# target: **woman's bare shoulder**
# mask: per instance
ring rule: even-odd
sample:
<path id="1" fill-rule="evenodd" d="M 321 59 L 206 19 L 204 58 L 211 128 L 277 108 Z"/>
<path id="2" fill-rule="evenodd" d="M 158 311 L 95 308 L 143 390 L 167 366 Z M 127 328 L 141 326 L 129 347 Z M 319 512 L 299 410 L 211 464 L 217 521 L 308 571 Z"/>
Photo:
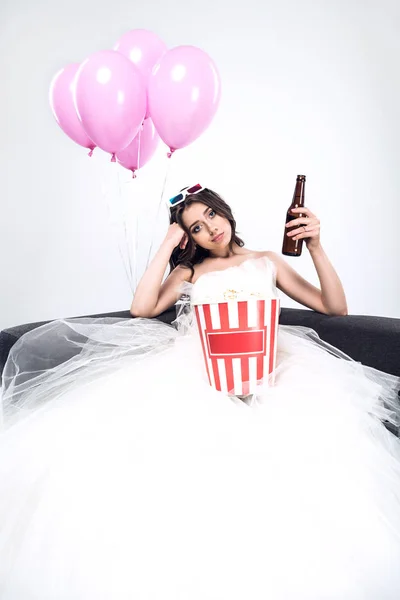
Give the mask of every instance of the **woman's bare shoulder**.
<path id="1" fill-rule="evenodd" d="M 179 265 L 175 267 L 168 277 L 169 280 L 179 283 L 186 281 L 192 283 L 196 281 L 200 275 L 212 270 L 216 270 L 215 266 L 207 263 L 216 261 L 218 259 L 207 259 L 201 263 L 196 264 L 191 268 L 187 266 L 183 265 Z"/>
<path id="2" fill-rule="evenodd" d="M 280 256 L 275 252 L 270 250 L 267 250 L 259 252 L 259 254 L 261 257 L 265 257 L 269 258 L 272 262 L 277 263 L 279 262 L 280 258 Z"/>
<path id="3" fill-rule="evenodd" d="M 191 268 L 187 266 L 183 265 L 177 265 L 170 274 L 169 277 L 170 278 L 176 279 L 178 281 L 186 281 L 190 282 L 192 279 L 193 272 Z"/>

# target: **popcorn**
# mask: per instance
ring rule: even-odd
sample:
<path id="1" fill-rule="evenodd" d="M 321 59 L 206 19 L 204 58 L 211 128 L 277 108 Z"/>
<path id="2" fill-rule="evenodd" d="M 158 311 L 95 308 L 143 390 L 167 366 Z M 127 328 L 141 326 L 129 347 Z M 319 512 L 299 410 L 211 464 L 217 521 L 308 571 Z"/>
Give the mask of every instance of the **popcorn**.
<path id="1" fill-rule="evenodd" d="M 231 300 L 242 301 L 246 300 L 250 298 L 257 298 L 262 299 L 264 295 L 260 292 L 249 292 L 243 289 L 237 290 L 232 289 L 228 289 L 223 292 L 223 299 L 227 301 Z"/>
<path id="2" fill-rule="evenodd" d="M 191 302 L 195 315 L 210 385 L 216 389 L 232 395 L 245 396 L 254 393 L 260 383 L 273 385 L 276 360 L 276 348 L 280 303 L 277 295 L 275 265 L 266 257 L 245 260 L 239 264 L 220 270 L 203 273 L 197 279 L 192 288 Z"/>
<path id="3" fill-rule="evenodd" d="M 249 292 L 248 290 L 240 289 L 227 289 L 216 294 L 209 294 L 211 293 L 202 294 L 200 298 L 198 294 L 192 299 L 192 303 L 197 304 L 216 303 L 220 301 L 246 301 L 254 298 L 259 299 L 267 299 L 267 294 L 260 292 Z"/>
<path id="4" fill-rule="evenodd" d="M 254 393 L 261 382 L 265 382 L 271 385 L 274 383 L 274 372 L 276 361 L 276 347 L 280 305 L 279 298 L 260 299 L 256 292 L 252 298 L 245 300 L 235 300 L 239 295 L 237 290 L 230 289 L 226 291 L 227 302 L 195 304 L 194 308 L 207 372 L 210 385 L 219 391 L 240 396 Z"/>

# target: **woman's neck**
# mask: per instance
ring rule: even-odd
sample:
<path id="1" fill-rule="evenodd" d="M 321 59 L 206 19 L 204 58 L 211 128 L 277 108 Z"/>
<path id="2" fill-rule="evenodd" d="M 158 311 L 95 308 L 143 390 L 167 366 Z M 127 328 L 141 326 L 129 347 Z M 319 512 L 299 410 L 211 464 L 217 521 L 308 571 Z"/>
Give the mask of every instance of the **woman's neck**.
<path id="1" fill-rule="evenodd" d="M 211 253 L 210 251 L 210 258 L 215 258 L 226 259 L 232 257 L 236 255 L 244 254 L 248 254 L 250 251 L 244 247 L 239 246 L 238 244 L 234 243 L 231 247 L 229 246 L 223 249 L 218 253 Z"/>

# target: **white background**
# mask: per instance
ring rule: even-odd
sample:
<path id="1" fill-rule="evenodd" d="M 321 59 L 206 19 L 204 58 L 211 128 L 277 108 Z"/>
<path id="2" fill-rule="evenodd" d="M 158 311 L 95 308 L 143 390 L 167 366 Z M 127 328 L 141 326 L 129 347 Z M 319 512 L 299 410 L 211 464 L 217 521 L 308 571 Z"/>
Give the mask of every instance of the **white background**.
<path id="1" fill-rule="evenodd" d="M 155 225 L 155 220 L 167 163 L 164 146 L 133 183 L 127 171 L 109 161 L 109 157 L 97 149 L 92 159 L 60 131 L 49 109 L 48 88 L 54 74 L 69 62 L 79 62 L 95 51 L 111 47 L 124 32 L 136 28 L 152 29 L 171 47 L 183 44 L 197 45 L 207 51 L 217 64 L 222 80 L 222 98 L 218 114 L 208 131 L 190 147 L 177 153 L 171 161 L 165 196 L 197 181 L 218 191 L 233 207 L 239 230 L 249 248 L 280 251 L 286 207 L 290 203 L 297 174 L 307 174 L 306 204 L 322 219 L 322 241 L 346 288 L 350 313 L 400 317 L 399 209 L 400 5 L 397 1 L 325 1 L 295 0 L 234 2 L 226 0 L 170 0 L 164 3 L 153 0 L 71 0 L 66 1 L 2 0 L 0 11 L 1 46 L 0 141 L 1 194 L 0 231 L 0 329 L 25 322 L 128 309 L 132 294 L 120 252 L 127 257 L 120 210 L 139 216 L 138 238 L 131 222 L 128 233 L 131 250 L 138 249 L 136 264 L 140 275 L 145 265 L 151 240 L 157 247 L 167 227 L 164 206 Z M 307 250 L 300 259 L 288 259 L 309 281 L 318 282 Z"/>

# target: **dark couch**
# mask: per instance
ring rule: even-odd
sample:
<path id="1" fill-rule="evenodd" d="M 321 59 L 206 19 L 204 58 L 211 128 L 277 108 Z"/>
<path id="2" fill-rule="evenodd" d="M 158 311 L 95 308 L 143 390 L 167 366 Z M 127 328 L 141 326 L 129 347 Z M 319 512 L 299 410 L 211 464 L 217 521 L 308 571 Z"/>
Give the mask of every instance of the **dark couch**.
<path id="1" fill-rule="evenodd" d="M 352 315 L 344 317 L 333 317 L 302 309 L 283 308 L 281 312 L 280 323 L 284 325 L 300 325 L 314 329 L 320 337 L 343 351 L 355 360 L 389 373 L 400 376 L 400 319 L 370 316 Z M 0 331 L 0 372 L 2 373 L 9 351 L 16 341 L 25 333 L 46 323 L 44 322 L 19 325 Z M 128 310 L 114 313 L 88 315 L 92 317 L 103 317 L 132 318 Z M 162 322 L 171 323 L 176 315 L 176 311 L 173 307 L 158 317 Z"/>

